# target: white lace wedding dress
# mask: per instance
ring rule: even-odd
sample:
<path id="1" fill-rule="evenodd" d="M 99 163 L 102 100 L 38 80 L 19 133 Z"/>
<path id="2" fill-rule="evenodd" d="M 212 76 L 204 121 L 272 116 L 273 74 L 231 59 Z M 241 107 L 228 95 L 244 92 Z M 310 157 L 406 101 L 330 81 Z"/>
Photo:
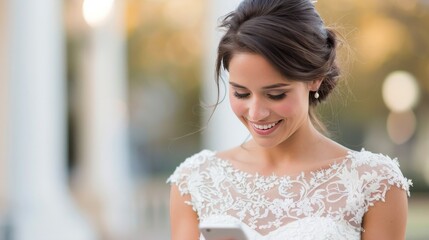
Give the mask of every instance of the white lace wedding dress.
<path id="1" fill-rule="evenodd" d="M 215 152 L 204 150 L 185 160 L 170 177 L 167 181 L 177 185 L 182 194 L 190 194 L 192 200 L 187 203 L 197 212 L 200 222 L 215 223 L 239 223 L 250 240 L 273 240 L 283 239 L 292 240 L 359 239 L 363 230 L 361 226 L 363 215 L 376 201 L 384 201 L 386 193 L 392 185 L 403 189 L 409 193 L 411 181 L 402 176 L 397 160 L 380 154 L 376 154 L 363 150 L 359 152 L 350 152 L 346 158 L 318 171 L 304 172 L 294 176 L 264 176 L 248 173 L 235 168 L 231 163 L 215 156 Z"/>

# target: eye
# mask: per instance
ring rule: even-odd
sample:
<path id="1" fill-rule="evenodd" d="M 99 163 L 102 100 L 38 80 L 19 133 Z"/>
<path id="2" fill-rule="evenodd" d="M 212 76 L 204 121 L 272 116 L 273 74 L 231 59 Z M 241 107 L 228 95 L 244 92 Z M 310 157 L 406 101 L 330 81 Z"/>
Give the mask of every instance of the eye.
<path id="1" fill-rule="evenodd" d="M 243 99 L 248 97 L 250 94 L 251 93 L 247 93 L 241 94 L 237 92 L 234 92 L 234 96 L 239 99 Z"/>
<path id="2" fill-rule="evenodd" d="M 283 93 L 275 95 L 269 94 L 267 94 L 268 97 L 273 100 L 281 100 L 285 98 L 286 97 L 286 93 Z"/>

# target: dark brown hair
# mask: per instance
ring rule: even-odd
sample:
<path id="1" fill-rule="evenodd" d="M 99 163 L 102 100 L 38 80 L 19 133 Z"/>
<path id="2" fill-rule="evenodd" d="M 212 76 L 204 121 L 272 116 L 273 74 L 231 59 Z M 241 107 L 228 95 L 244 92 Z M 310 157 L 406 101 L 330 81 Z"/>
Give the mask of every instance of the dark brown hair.
<path id="1" fill-rule="evenodd" d="M 336 85 L 340 72 L 336 62 L 336 53 L 338 42 L 335 32 L 331 29 L 327 28 L 310 0 L 243 0 L 237 9 L 224 17 L 220 25 L 226 31 L 219 43 L 216 64 L 216 82 L 218 89 L 218 104 L 219 102 L 219 83 L 222 69 L 228 70 L 230 61 L 234 54 L 244 52 L 259 54 L 264 57 L 283 75 L 289 80 L 298 81 L 312 81 L 318 79 L 323 79 L 319 91 L 319 98 L 315 99 L 314 94 L 310 94 L 309 98 L 310 105 L 314 106 L 326 98 Z"/>

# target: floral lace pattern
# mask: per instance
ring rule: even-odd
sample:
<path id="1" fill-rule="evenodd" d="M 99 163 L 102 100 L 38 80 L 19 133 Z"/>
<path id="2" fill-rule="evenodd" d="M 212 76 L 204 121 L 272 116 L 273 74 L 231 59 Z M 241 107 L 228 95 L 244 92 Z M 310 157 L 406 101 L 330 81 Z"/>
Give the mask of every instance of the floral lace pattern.
<path id="1" fill-rule="evenodd" d="M 235 222 L 241 224 L 250 239 L 360 239 L 362 219 L 366 211 L 377 201 L 384 201 L 385 195 L 392 185 L 405 190 L 409 194 L 409 187 L 413 183 L 402 175 L 397 160 L 380 154 L 376 154 L 363 150 L 359 152 L 350 152 L 346 158 L 318 171 L 302 172 L 295 176 L 264 176 L 257 174 L 251 174 L 237 169 L 228 161 L 216 157 L 214 151 L 204 150 L 185 160 L 170 177 L 167 181 L 177 185 L 181 194 L 190 194 L 191 199 L 187 204 L 191 205 L 198 215 L 200 222 Z"/>

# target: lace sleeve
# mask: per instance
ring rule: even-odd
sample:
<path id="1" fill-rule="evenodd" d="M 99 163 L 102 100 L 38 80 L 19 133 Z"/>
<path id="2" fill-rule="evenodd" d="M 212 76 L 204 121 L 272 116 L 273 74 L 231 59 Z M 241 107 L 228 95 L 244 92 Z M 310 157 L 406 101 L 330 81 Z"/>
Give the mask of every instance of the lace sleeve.
<path id="1" fill-rule="evenodd" d="M 189 193 L 189 201 L 184 202 L 192 207 L 197 213 L 199 217 L 201 214 L 201 210 L 203 209 L 204 201 L 201 196 L 200 189 L 204 184 L 204 166 L 210 156 L 214 154 L 214 153 L 208 150 L 204 150 L 188 158 L 178 166 L 172 175 L 167 179 L 167 183 L 174 184 L 178 187 L 178 189 L 182 196 Z"/>
<path id="2" fill-rule="evenodd" d="M 206 158 L 206 154 L 208 154 L 209 150 L 203 150 L 203 151 L 192 156 L 188 158 L 177 167 L 172 175 L 167 179 L 167 183 L 173 184 L 177 185 L 179 190 L 182 195 L 186 194 L 190 194 L 190 189 L 192 189 L 194 184 L 201 182 L 194 178 L 198 177 L 200 165 L 205 162 Z"/>
<path id="3" fill-rule="evenodd" d="M 404 177 L 399 167 L 398 159 L 391 159 L 390 157 L 380 154 L 374 154 L 368 152 L 368 154 L 364 154 L 364 158 L 361 166 L 359 167 L 361 172 L 360 176 L 361 186 L 365 199 L 365 212 L 378 201 L 385 201 L 386 194 L 391 187 L 394 186 L 404 190 L 410 197 L 410 193 L 409 189 L 412 184 L 411 180 Z"/>
<path id="4" fill-rule="evenodd" d="M 186 161 L 180 164 L 175 170 L 171 176 L 167 179 L 167 183 L 174 184 L 177 186 L 181 194 L 182 195 L 189 194 L 188 181 L 188 177 L 190 174 L 191 169 L 188 165 Z"/>

